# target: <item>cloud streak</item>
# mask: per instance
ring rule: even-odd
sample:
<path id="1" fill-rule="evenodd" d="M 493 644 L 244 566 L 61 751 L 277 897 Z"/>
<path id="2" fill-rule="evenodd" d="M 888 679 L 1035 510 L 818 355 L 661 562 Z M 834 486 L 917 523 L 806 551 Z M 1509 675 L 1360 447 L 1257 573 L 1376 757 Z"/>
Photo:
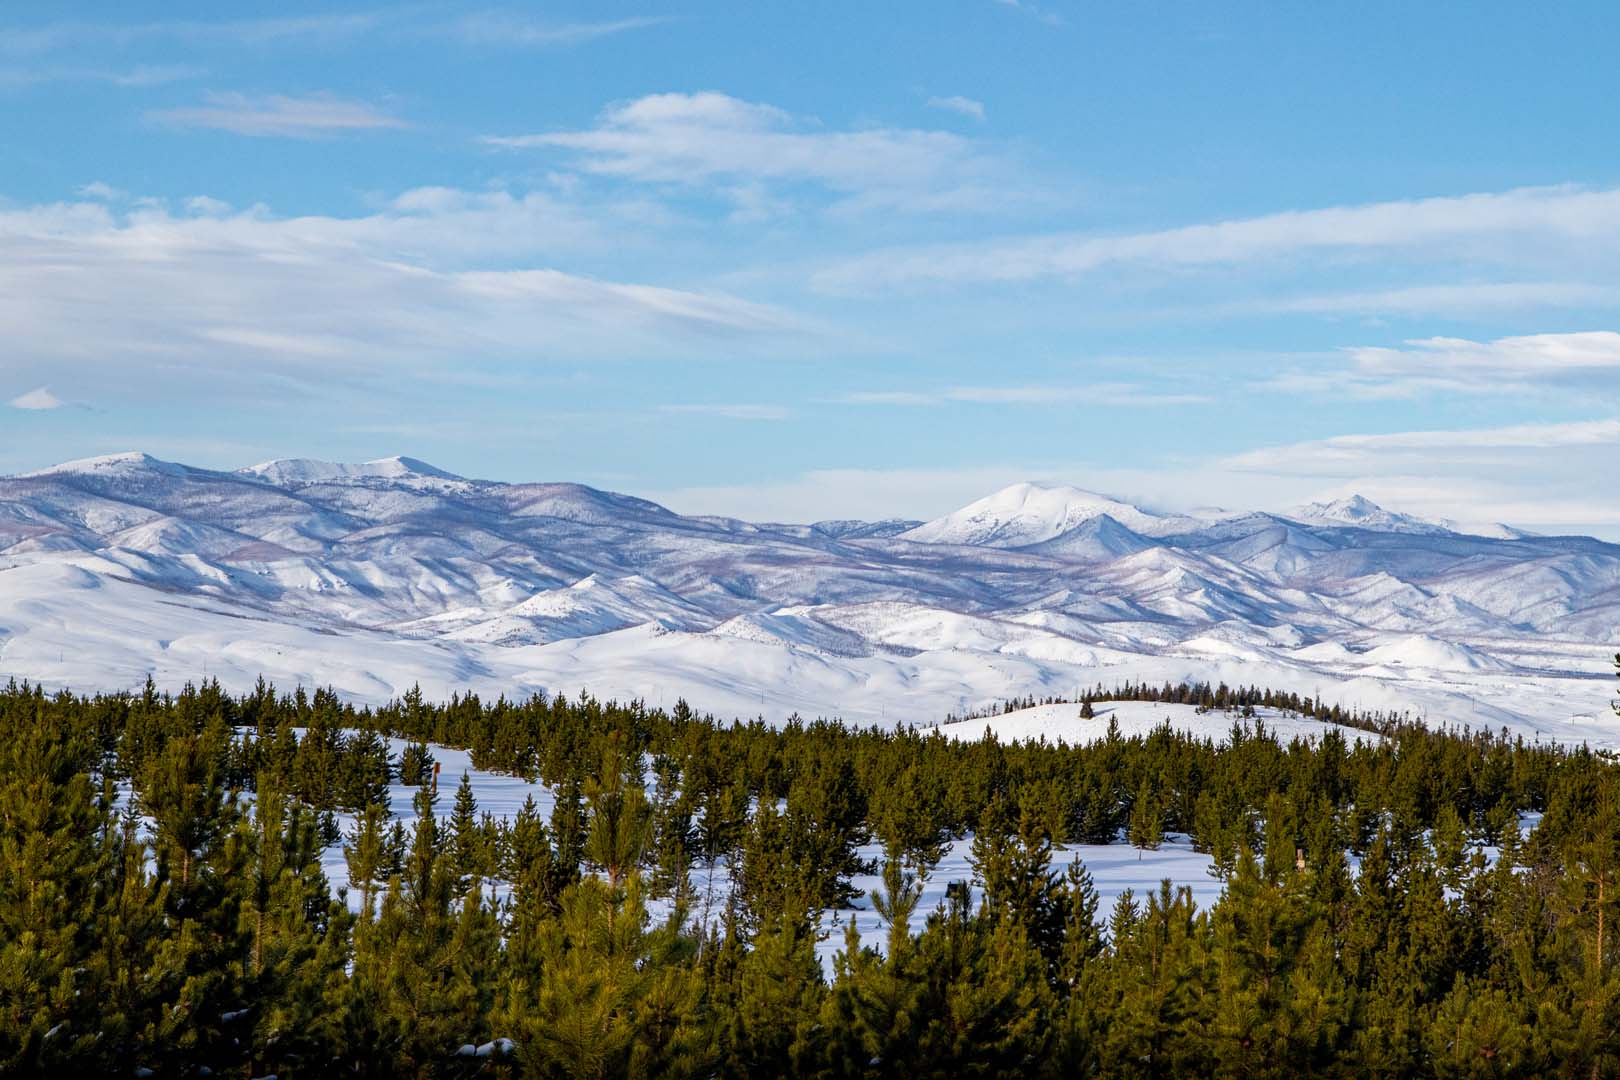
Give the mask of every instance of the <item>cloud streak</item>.
<path id="1" fill-rule="evenodd" d="M 327 94 L 296 96 L 273 95 L 254 97 L 232 93 L 208 94 L 204 105 L 152 111 L 147 114 L 149 119 L 178 127 L 222 130 L 245 136 L 309 138 L 356 132 L 404 128 L 406 123 L 369 103 L 344 99 Z"/>
<path id="2" fill-rule="evenodd" d="M 1050 27 L 1061 27 L 1066 25 L 1066 21 L 1061 15 L 1046 10 L 1026 0 L 993 0 L 999 6 L 1013 10 L 1028 16 Z"/>
<path id="3" fill-rule="evenodd" d="M 124 23 L 69 20 L 0 29 L 0 54 L 33 55 L 90 47 L 132 48 L 150 42 L 178 42 L 183 44 L 259 48 L 299 45 L 330 46 L 364 37 L 385 36 L 395 38 L 428 37 L 475 47 L 516 48 L 567 47 L 670 22 L 669 17 L 636 17 L 596 21 L 546 22 L 494 10 L 447 18 L 435 17 L 428 8 L 405 6 L 392 11 L 355 12 L 269 18 L 202 20 L 185 19 Z"/>
<path id="4" fill-rule="evenodd" d="M 986 110 L 984 104 L 977 100 L 959 95 L 930 97 L 926 103 L 929 107 L 951 112 L 979 121 L 986 120 Z"/>
<path id="5" fill-rule="evenodd" d="M 603 38 L 668 24 L 672 18 L 659 16 L 635 17 L 595 22 L 554 23 L 540 22 L 505 13 L 485 12 L 466 16 L 448 23 L 448 32 L 466 44 L 509 48 L 566 46 L 583 44 Z"/>
<path id="6" fill-rule="evenodd" d="M 197 44 L 227 44 L 259 46 L 293 43 L 330 43 L 370 33 L 384 24 L 381 16 L 372 12 L 256 19 L 196 20 L 173 20 L 136 23 L 105 23 L 80 20 L 65 20 L 33 26 L 12 26 L 0 33 L 0 53 L 31 54 L 90 46 L 129 47 L 149 40 L 174 40 Z"/>
<path id="7" fill-rule="evenodd" d="M 1504 451 L 1531 451 L 1620 445 L 1620 418 L 1559 423 L 1516 425 L 1484 429 L 1432 430 L 1377 434 L 1349 434 L 1285 446 L 1260 449 L 1228 457 L 1221 464 L 1235 471 L 1319 475 L 1359 474 L 1386 465 L 1394 457 L 1408 458 L 1416 465 L 1435 451 L 1445 452 L 1452 461 L 1463 458 L 1476 463 L 1498 459 Z"/>
<path id="8" fill-rule="evenodd" d="M 1144 232 L 1107 235 L 1065 232 L 964 244 L 893 248 L 864 254 L 823 269 L 813 277 L 816 287 L 834 293 L 903 287 L 938 287 L 1078 278 L 1112 268 L 1198 269 L 1235 266 L 1306 256 L 1400 251 L 1424 259 L 1463 255 L 1483 263 L 1551 251 L 1591 253 L 1595 241 L 1620 239 L 1620 189 L 1591 189 L 1563 186 L 1275 213 L 1257 217 Z"/>
<path id="9" fill-rule="evenodd" d="M 858 405 L 928 407 L 958 404 L 1062 406 L 1068 407 L 1088 405 L 1160 407 L 1196 404 L 1209 401 L 1205 395 L 1157 392 L 1139 385 L 1120 383 L 1104 383 L 1079 386 L 962 386 L 933 391 L 879 391 L 851 393 L 839 399 L 842 403 Z"/>
<path id="10" fill-rule="evenodd" d="M 121 215 L 102 203 L 77 203 L 0 212 L 0 322 L 8 327 L 8 372 L 12 377 L 159 394 L 181 387 L 193 395 L 279 380 L 307 386 L 459 368 L 469 362 L 492 365 L 691 354 L 718 345 L 744 353 L 812 339 L 815 330 L 786 311 L 723 293 L 598 279 L 531 264 L 538 251 L 578 241 L 549 200 L 440 191 L 405 195 L 386 211 L 360 218 L 277 218 L 262 209 L 188 216 L 143 207 Z M 529 268 L 464 270 L 457 264 L 494 255 L 525 258 Z"/>
<path id="11" fill-rule="evenodd" d="M 650 184 L 727 189 L 759 183 L 815 185 L 837 196 L 842 209 L 895 209 L 922 212 L 984 208 L 1009 197 L 1010 173 L 978 143 L 946 131 L 886 128 L 829 132 L 775 107 L 712 92 L 655 94 L 614 106 L 589 130 L 485 136 L 484 143 L 499 148 L 551 150 L 569 154 L 575 167 L 592 174 Z"/>
<path id="12" fill-rule="evenodd" d="M 1448 337 L 1409 340 L 1397 347 L 1353 347 L 1340 351 L 1347 363 L 1332 371 L 1290 371 L 1264 384 L 1285 392 L 1342 395 L 1368 400 L 1402 399 L 1437 393 L 1510 394 L 1562 393 L 1575 385 L 1591 385 L 1601 392 L 1615 386 L 1620 377 L 1620 334 L 1610 330 L 1512 336 L 1484 342 Z"/>
<path id="13" fill-rule="evenodd" d="M 658 407 L 658 411 L 666 413 L 711 416 L 727 419 L 755 421 L 778 421 L 787 419 L 791 413 L 784 406 L 753 404 L 666 404 Z"/>
<path id="14" fill-rule="evenodd" d="M 60 67 L 29 69 L 16 69 L 0 71 L 0 86 L 24 87 L 61 82 L 98 83 L 120 88 L 135 89 L 148 88 L 199 77 L 204 74 L 203 69 L 186 65 L 138 65 L 127 69 L 79 67 Z"/>

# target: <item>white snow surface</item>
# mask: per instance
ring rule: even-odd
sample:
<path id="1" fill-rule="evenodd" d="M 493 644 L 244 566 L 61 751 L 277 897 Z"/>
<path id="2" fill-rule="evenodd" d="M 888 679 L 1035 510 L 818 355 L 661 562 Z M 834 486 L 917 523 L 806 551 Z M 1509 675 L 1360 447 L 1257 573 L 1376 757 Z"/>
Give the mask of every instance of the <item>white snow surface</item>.
<path id="1" fill-rule="evenodd" d="M 1086 745 L 1106 738 L 1112 723 L 1122 738 L 1146 737 L 1162 726 L 1218 743 L 1229 741 L 1234 723 L 1253 731 L 1265 730 L 1285 745 L 1297 737 L 1313 741 L 1329 731 L 1337 731 L 1349 745 L 1357 741 L 1376 742 L 1382 737 L 1369 731 L 1320 721 L 1269 708 L 1256 708 L 1253 719 L 1224 711 L 1201 712 L 1193 705 L 1128 701 L 1122 702 L 1100 701 L 1093 704 L 1094 718 L 1080 718 L 1080 705 L 1069 703 L 1036 706 L 990 717 L 957 721 L 939 726 L 940 732 L 953 740 L 977 740 L 987 735 L 1003 743 L 1042 741 L 1051 744 Z"/>
<path id="2" fill-rule="evenodd" d="M 856 724 L 931 724 L 1012 698 L 1074 697 L 1100 683 L 1198 680 L 1285 689 L 1351 707 L 1400 711 L 1435 722 L 1620 749 L 1611 664 L 1620 641 L 1620 546 L 1580 537 L 1466 535 L 1355 499 L 1285 515 L 1232 512 L 1169 515 L 1075 488 L 1018 484 L 933 522 L 770 524 L 682 516 L 645 500 L 566 483 L 511 484 L 465 479 L 407 457 L 350 465 L 286 459 L 225 473 L 121 453 L 0 480 L 0 675 L 83 691 L 129 689 L 151 675 L 164 687 L 210 676 L 245 690 L 262 674 L 280 687 L 329 685 L 350 699 L 382 703 L 419 683 L 425 695 L 578 692 L 668 706 L 680 697 L 721 717 L 838 716 Z"/>

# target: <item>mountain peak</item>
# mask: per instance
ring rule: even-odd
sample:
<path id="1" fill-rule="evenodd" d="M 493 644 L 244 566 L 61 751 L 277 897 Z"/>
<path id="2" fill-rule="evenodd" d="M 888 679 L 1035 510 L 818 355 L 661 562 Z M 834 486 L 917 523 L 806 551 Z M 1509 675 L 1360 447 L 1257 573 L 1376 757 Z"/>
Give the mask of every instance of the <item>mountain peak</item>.
<path id="1" fill-rule="evenodd" d="M 186 466 L 161 460 L 143 452 L 131 451 L 73 460 L 22 475 L 26 477 L 40 477 L 58 475 L 110 476 L 128 475 L 137 472 L 152 472 L 175 476 L 184 475 L 190 471 Z"/>
<path id="2" fill-rule="evenodd" d="M 373 479 L 398 479 L 421 478 L 441 480 L 459 480 L 463 478 L 411 457 L 398 455 L 360 463 L 338 463 L 302 458 L 274 459 L 238 470 L 240 474 L 255 477 L 278 486 L 297 486 L 326 483 L 343 483 Z"/>
<path id="3" fill-rule="evenodd" d="M 1005 548 L 1017 548 L 1043 543 L 1069 532 L 1087 521 L 1105 515 L 1134 532 L 1148 534 L 1173 529 L 1182 520 L 1158 514 L 1110 497 L 1069 485 L 1046 482 L 1026 481 L 1015 483 L 969 505 L 903 533 L 900 538 L 917 542 Z"/>
<path id="4" fill-rule="evenodd" d="M 1362 528 L 1381 531 L 1438 533 L 1449 531 L 1443 526 L 1412 515 L 1389 510 L 1357 493 L 1346 497 L 1326 502 L 1313 502 L 1295 511 L 1292 516 L 1308 523 Z"/>

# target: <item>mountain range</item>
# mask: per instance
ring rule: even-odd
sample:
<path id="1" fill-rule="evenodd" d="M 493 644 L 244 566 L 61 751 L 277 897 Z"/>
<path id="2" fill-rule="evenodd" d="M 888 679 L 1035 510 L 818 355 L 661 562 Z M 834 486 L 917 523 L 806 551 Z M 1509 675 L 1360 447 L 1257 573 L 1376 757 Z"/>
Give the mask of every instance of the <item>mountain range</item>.
<path id="1" fill-rule="evenodd" d="M 1585 537 L 1534 536 L 1504 525 L 1484 535 L 1386 510 L 1360 497 L 1277 512 L 1166 513 L 1067 486 L 1019 483 L 932 521 L 769 523 L 681 515 L 647 500 L 568 483 L 504 483 L 463 478 L 405 456 L 352 465 L 289 459 L 223 472 L 122 453 L 0 479 L 0 674 L 88 691 L 216 677 L 229 684 L 329 685 L 359 700 L 386 700 L 419 683 L 426 693 L 589 692 L 669 704 L 679 695 L 720 714 L 838 716 L 854 721 L 931 723 L 1011 697 L 1071 695 L 1100 681 L 1205 679 L 1285 688 L 1364 708 L 1407 710 L 1432 722 L 1511 727 L 1530 736 L 1620 745 L 1620 725 L 1609 711 L 1611 658 L 1620 639 L 1620 546 Z"/>

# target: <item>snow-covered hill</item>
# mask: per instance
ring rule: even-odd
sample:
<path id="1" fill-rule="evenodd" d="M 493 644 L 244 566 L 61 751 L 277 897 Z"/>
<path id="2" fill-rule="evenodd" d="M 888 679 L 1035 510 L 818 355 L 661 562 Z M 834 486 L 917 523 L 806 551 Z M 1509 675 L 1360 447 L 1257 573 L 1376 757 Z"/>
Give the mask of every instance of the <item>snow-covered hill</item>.
<path id="1" fill-rule="evenodd" d="M 678 695 L 724 715 L 838 715 L 854 721 L 932 723 L 1009 697 L 1070 695 L 1101 682 L 1200 679 L 1286 688 L 1347 704 L 1620 747 L 1620 725 L 1610 712 L 1612 657 L 1620 640 L 1620 547 L 1588 538 L 1463 534 L 1353 498 L 1287 515 L 1256 513 L 1167 514 L 1072 488 L 1020 483 L 931 522 L 771 524 L 682 516 L 649 501 L 569 483 L 507 484 L 463 478 L 407 457 L 347 465 L 293 459 L 216 472 L 125 453 L 0 480 L 0 674 L 86 689 L 130 687 L 150 673 L 169 685 L 209 675 L 245 687 L 262 674 L 282 685 L 328 683 L 352 697 L 383 701 L 419 681 L 426 693 L 590 692 L 672 704 Z"/>

